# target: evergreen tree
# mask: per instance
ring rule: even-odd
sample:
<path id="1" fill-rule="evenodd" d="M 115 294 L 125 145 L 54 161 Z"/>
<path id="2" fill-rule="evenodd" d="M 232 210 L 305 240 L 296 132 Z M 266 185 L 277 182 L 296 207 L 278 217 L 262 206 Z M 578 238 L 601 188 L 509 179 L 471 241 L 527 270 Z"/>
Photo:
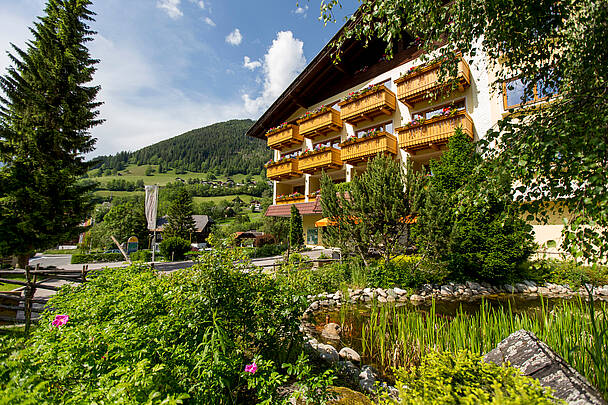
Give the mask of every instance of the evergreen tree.
<path id="1" fill-rule="evenodd" d="M 448 144 L 448 149 L 439 160 L 431 161 L 432 176 L 428 184 L 425 202 L 421 208 L 416 231 L 418 245 L 425 255 L 435 261 L 445 263 L 453 279 L 477 279 L 491 281 L 507 280 L 511 279 L 520 266 L 533 251 L 534 245 L 530 227 L 518 216 L 510 194 L 511 182 L 509 178 L 498 179 L 485 194 L 489 197 L 482 203 L 468 197 L 480 193 L 483 188 L 487 188 L 491 178 L 481 163 L 482 159 L 469 139 L 461 130 L 457 129 Z"/>
<path id="2" fill-rule="evenodd" d="M 12 44 L 13 52 L 9 54 L 12 64 L 6 75 L 0 78 L 0 87 L 4 95 L 0 100 L 0 159 L 4 164 L 0 169 L 0 254 L 15 254 L 19 256 L 19 266 L 26 266 L 28 256 L 36 250 L 50 247 L 75 236 L 79 231 L 79 225 L 92 209 L 89 194 L 91 187 L 80 184 L 78 179 L 86 173 L 90 165 L 84 162 L 83 154 L 93 150 L 95 141 L 89 130 L 102 122 L 98 117 L 99 103 L 95 101 L 100 87 L 86 85 L 92 81 L 97 61 L 91 58 L 85 45 L 94 35 L 88 24 L 93 21 L 94 14 L 88 8 L 91 3 L 87 0 L 48 0 L 44 14 L 30 30 L 34 37 L 24 51 Z"/>
<path id="3" fill-rule="evenodd" d="M 191 240 L 191 233 L 195 232 L 195 223 L 193 217 L 193 205 L 192 198 L 185 188 L 180 188 L 168 210 L 168 223 L 165 227 L 164 231 L 164 235 L 169 237 L 173 236 L 182 238 L 187 240 Z"/>
<path id="4" fill-rule="evenodd" d="M 291 247 L 295 249 L 301 248 L 304 244 L 303 222 L 302 217 L 299 212 L 295 205 L 291 205 L 291 213 L 289 225 L 289 239 Z"/>

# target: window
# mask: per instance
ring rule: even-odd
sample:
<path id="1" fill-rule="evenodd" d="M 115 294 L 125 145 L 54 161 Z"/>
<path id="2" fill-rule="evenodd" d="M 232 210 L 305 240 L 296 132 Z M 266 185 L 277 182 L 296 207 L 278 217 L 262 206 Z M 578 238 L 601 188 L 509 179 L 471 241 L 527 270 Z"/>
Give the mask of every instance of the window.
<path id="1" fill-rule="evenodd" d="M 313 144 L 313 149 L 317 148 L 318 147 L 333 147 L 337 149 L 340 149 L 340 137 L 336 137 L 331 139 L 320 142 L 318 142 Z"/>
<path id="2" fill-rule="evenodd" d="M 370 131 L 374 130 L 383 131 L 393 134 L 393 123 L 391 120 L 390 122 L 386 122 L 378 125 L 359 130 L 356 133 L 357 137 L 360 138 Z"/>
<path id="3" fill-rule="evenodd" d="M 318 245 L 318 229 L 316 228 L 309 228 L 307 231 L 307 244 L 310 245 Z"/>
<path id="4" fill-rule="evenodd" d="M 528 84 L 525 79 L 516 78 L 503 83 L 503 102 L 505 110 L 521 106 L 525 104 L 539 102 L 545 100 L 558 93 L 558 89 L 556 85 L 542 80 L 537 83 L 533 86 L 533 94 L 525 94 L 525 91 Z"/>
<path id="5" fill-rule="evenodd" d="M 431 118 L 442 114 L 445 108 L 449 107 L 456 110 L 465 110 L 465 100 L 461 99 L 451 103 L 442 105 L 431 109 L 420 112 L 413 113 L 412 118 L 413 120 L 421 118 L 427 120 Z"/>

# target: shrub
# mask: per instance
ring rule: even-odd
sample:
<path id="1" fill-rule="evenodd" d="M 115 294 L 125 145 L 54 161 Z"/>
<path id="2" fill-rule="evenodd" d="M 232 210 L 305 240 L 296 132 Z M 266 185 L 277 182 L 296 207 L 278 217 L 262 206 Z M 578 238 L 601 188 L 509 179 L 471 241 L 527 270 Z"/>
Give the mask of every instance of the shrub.
<path id="1" fill-rule="evenodd" d="M 334 263 L 318 268 L 314 268 L 310 265 L 305 265 L 299 261 L 295 255 L 290 255 L 290 263 L 285 263 L 277 270 L 276 275 L 277 279 L 293 288 L 297 293 L 302 295 L 315 294 L 326 292 L 333 292 L 339 290 L 348 280 L 348 267 L 346 264 Z"/>
<path id="2" fill-rule="evenodd" d="M 152 259 L 152 254 L 151 250 L 138 250 L 138 251 L 131 253 L 129 257 L 133 261 L 137 261 L 150 262 Z"/>
<path id="3" fill-rule="evenodd" d="M 442 266 L 423 260 L 418 256 L 405 256 L 401 255 L 394 258 L 388 263 L 380 262 L 369 267 L 369 273 L 367 279 L 368 286 L 372 287 L 389 288 L 397 286 L 404 288 L 416 288 L 426 283 L 439 283 L 447 277 L 447 272 Z"/>
<path id="4" fill-rule="evenodd" d="M 169 260 L 183 260 L 185 256 L 185 253 L 191 250 L 190 242 L 186 240 L 179 237 L 170 237 L 163 240 L 159 246 L 161 255 L 165 257 Z"/>
<path id="5" fill-rule="evenodd" d="M 572 260 L 566 261 L 547 259 L 529 263 L 523 271 L 527 279 L 530 279 L 541 282 L 551 282 L 561 284 L 568 284 L 573 288 L 577 288 L 583 284 L 588 283 L 595 285 L 604 285 L 608 284 L 608 266 L 597 265 L 591 266 L 582 265 Z"/>
<path id="6" fill-rule="evenodd" d="M 255 247 L 250 257 L 255 258 L 274 256 L 281 255 L 287 250 L 287 245 L 268 244 L 256 248 Z"/>
<path id="7" fill-rule="evenodd" d="M 504 367 L 482 361 L 482 356 L 463 350 L 455 353 L 449 352 L 438 352 L 432 351 L 423 358 L 421 365 L 410 370 L 400 369 L 396 371 L 397 388 L 399 389 L 400 404 L 455 404 L 459 403 L 494 404 L 553 404 L 558 402 L 551 394 L 551 389 L 540 386 L 539 382 L 527 376 L 522 376 L 518 370 L 512 367 Z M 394 404 L 395 401 L 385 396 L 382 404 Z"/>
<path id="8" fill-rule="evenodd" d="M 99 263 L 114 262 L 119 262 L 124 261 L 124 256 L 120 253 L 94 253 L 90 254 L 73 254 L 71 258 L 71 264 Z"/>
<path id="9" fill-rule="evenodd" d="M 195 266 L 160 277 L 147 266 L 139 264 L 124 268 L 111 268 L 91 273 L 87 284 L 65 287 L 49 301 L 49 309 L 41 315 L 39 326 L 23 348 L 15 347 L 10 357 L 0 348 L 0 398 L 7 403 L 177 403 L 187 399 L 191 403 L 214 404 L 254 403 L 256 398 L 264 402 L 275 395 L 267 392 L 261 396 L 254 384 L 248 387 L 249 376 L 243 373 L 245 365 L 257 360 L 260 364 L 294 362 L 301 351 L 300 316 L 306 305 L 305 299 L 296 296 L 290 287 L 250 267 L 236 251 L 215 251 L 204 254 Z M 56 314 L 70 315 L 65 326 L 53 327 L 51 323 Z M 289 380 L 313 385 L 315 380 L 297 372 Z M 279 375 L 289 374 L 289 366 L 275 369 Z"/>

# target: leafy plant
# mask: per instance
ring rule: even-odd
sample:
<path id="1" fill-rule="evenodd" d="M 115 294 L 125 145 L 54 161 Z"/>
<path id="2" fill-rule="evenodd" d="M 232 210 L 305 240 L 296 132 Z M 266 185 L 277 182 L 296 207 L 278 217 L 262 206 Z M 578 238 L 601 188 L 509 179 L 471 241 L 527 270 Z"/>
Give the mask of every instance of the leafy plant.
<path id="1" fill-rule="evenodd" d="M 159 245 L 161 255 L 165 256 L 168 260 L 182 260 L 187 252 L 191 250 L 190 242 L 186 240 L 179 237 L 170 237 L 163 240 Z"/>

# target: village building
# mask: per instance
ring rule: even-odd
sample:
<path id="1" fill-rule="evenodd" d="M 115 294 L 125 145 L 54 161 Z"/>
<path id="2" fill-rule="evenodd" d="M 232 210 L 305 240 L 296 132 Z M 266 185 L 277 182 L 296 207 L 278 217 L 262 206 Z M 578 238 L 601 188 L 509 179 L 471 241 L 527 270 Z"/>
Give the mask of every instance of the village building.
<path id="1" fill-rule="evenodd" d="M 430 160 L 440 158 L 456 128 L 460 127 L 476 143 L 512 108 L 520 105 L 524 86 L 515 79 L 498 94 L 492 91 L 493 72 L 489 71 L 486 55 L 480 53 L 471 58 L 462 56 L 458 63 L 458 85 L 455 90 L 438 98 L 428 98 L 430 94 L 444 90 L 438 79 L 440 63 L 421 59 L 422 52 L 410 44 L 414 38 L 406 38 L 403 42 L 396 44 L 393 58 L 389 59 L 384 55 L 385 43 L 372 41 L 367 48 L 353 39 L 344 42 L 341 60 L 336 64 L 332 59 L 333 48 L 328 44 L 247 132 L 249 136 L 266 139 L 273 152 L 273 159 L 267 165 L 267 176 L 273 183 L 273 203 L 266 212 L 266 216 L 290 216 L 291 205 L 295 204 L 302 216 L 306 244 L 311 247 L 323 245 L 322 229 L 328 222 L 322 215 L 319 199 L 321 174 L 323 170 L 337 183 L 348 182 L 366 169 L 367 161 L 379 153 L 391 156 L 403 163 L 411 162 L 414 171 L 428 166 Z M 534 225 L 536 237 L 541 246 L 551 239 L 559 243 L 562 226 L 556 217 L 556 225 Z M 543 102 L 545 94 L 532 102 Z"/>

